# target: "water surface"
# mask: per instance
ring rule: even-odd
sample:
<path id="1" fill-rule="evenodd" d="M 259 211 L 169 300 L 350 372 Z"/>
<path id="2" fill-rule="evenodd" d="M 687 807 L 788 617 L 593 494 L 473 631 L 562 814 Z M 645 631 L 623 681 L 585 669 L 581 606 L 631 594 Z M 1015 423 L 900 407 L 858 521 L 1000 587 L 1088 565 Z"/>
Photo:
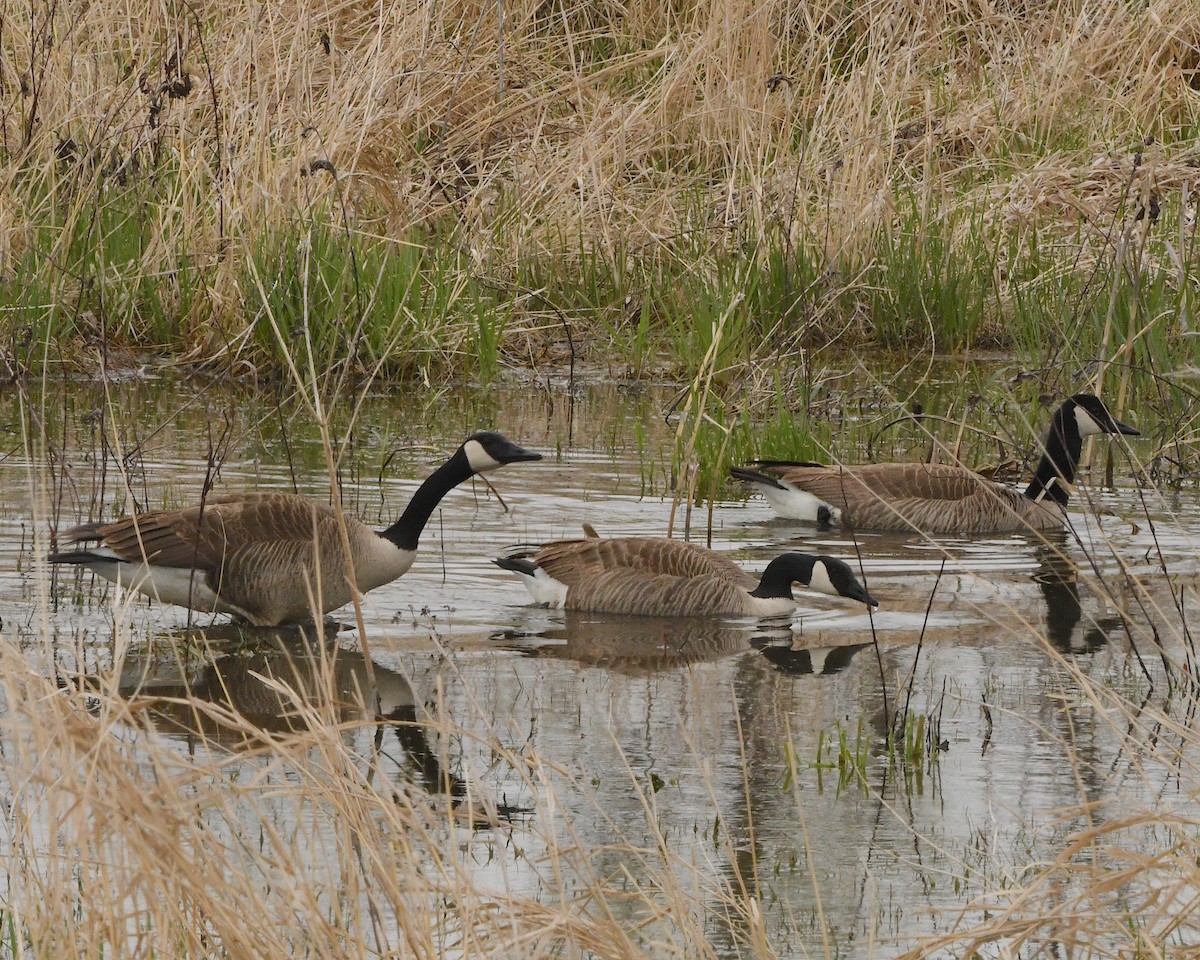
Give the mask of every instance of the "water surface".
<path id="1" fill-rule="evenodd" d="M 848 536 L 774 518 L 767 506 L 730 483 L 721 502 L 692 511 L 690 535 L 757 571 L 783 550 L 814 550 L 859 563 L 879 610 L 817 597 L 789 622 L 668 622 L 534 609 L 519 582 L 488 562 L 512 545 L 579 535 L 585 521 L 605 535 L 665 535 L 673 506 L 667 489 L 675 425 L 663 418 L 674 391 L 609 385 L 578 388 L 531 386 L 441 397 L 418 408 L 385 394 L 367 399 L 354 441 L 343 449 L 342 488 L 346 506 L 372 524 L 387 525 L 426 474 L 472 429 L 493 426 L 548 458 L 507 468 L 452 492 L 431 521 L 412 571 L 365 599 L 367 638 L 386 712 L 396 721 L 389 771 L 398 787 L 479 798 L 504 814 L 499 825 L 474 832 L 460 850 L 482 884 L 549 901 L 569 900 L 599 882 L 649 891 L 678 883 L 694 893 L 696 917 L 721 955 L 739 956 L 746 932 L 724 897 L 756 896 L 779 954 L 823 954 L 826 934 L 843 957 L 889 956 L 918 935 L 946 930 L 971 898 L 1000 883 L 1013 865 L 1038 860 L 1084 819 L 1060 813 L 1088 801 L 1097 820 L 1160 798 L 1173 774 L 1130 750 L 1123 729 L 1079 685 L 1076 670 L 1139 703 L 1161 695 L 1165 685 L 1150 626 L 1174 658 L 1186 656 L 1173 594 L 1195 579 L 1200 510 L 1191 496 L 1091 489 L 1073 502 L 1070 530 L 1045 542 L 1021 536 L 929 541 L 903 534 Z M 27 645 L 51 669 L 103 674 L 118 648 L 121 691 L 163 698 L 156 736 L 184 751 L 238 749 L 240 733 L 176 702 L 190 698 L 222 702 L 261 727 L 288 713 L 255 679 L 268 674 L 303 689 L 305 651 L 178 657 L 169 639 L 214 620 L 123 596 L 85 574 L 48 571 L 41 559 L 50 525 L 193 501 L 204 486 L 328 492 L 324 450 L 300 413 L 284 414 L 258 394 L 235 395 L 202 383 L 135 381 L 109 385 L 111 404 L 88 383 L 42 407 L 44 432 L 23 442 L 18 429 L 0 466 L 0 587 L 6 640 Z M 922 754 L 906 766 L 890 763 L 883 734 L 898 708 L 933 731 Z M 352 627 L 337 633 L 339 689 L 349 703 L 365 685 L 362 637 Z M 461 733 L 449 738 L 411 722 L 447 718 Z M 533 770 L 497 760 L 496 748 L 539 759 Z M 637 898 L 627 902 L 630 930 L 643 919 Z M 862 767 L 836 762 L 840 742 Z M 371 734 L 352 733 L 369 753 Z M 651 924 L 644 938 L 670 935 Z"/>

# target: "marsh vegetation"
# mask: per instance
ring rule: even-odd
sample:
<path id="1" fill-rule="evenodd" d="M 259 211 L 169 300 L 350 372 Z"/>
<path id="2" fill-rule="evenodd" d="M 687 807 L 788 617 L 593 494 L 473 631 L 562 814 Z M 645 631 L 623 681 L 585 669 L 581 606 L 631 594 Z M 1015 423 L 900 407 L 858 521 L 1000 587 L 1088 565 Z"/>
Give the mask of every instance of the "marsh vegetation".
<path id="1" fill-rule="evenodd" d="M 38 0 L 0 10 L 0 415 L 10 442 L 0 463 L 2 954 L 14 956 L 543 957 L 1191 956 L 1200 941 L 1195 608 L 1198 467 L 1195 315 L 1200 11 L 1181 4 L 714 2 L 125 5 Z M 323 636 L 248 637 L 46 566 L 54 531 L 80 521 L 193 502 L 212 488 L 338 491 L 346 512 L 382 525 L 433 464 L 477 427 L 496 427 L 549 458 L 537 471 L 464 487 L 446 500 L 409 575 L 371 594 L 354 629 Z M 1064 535 L 967 539 L 845 534 L 780 522 L 727 478 L 727 465 L 760 456 L 834 461 L 955 459 L 1006 480 L 1027 476 L 1050 407 L 1081 388 L 1099 392 L 1145 439 L 1088 452 Z M 609 535 L 687 535 L 758 570 L 779 551 L 808 545 L 854 560 L 881 611 L 811 610 L 787 624 L 642 622 L 539 612 L 488 559 L 509 545 L 576 536 L 583 520 Z"/>
<path id="2" fill-rule="evenodd" d="M 1200 14 L 1184 5 L 806 3 L 723 0 L 693 4 L 476 3 L 74 5 L 54 0 L 6 7 L 0 148 L 5 162 L 0 207 L 6 357 L 15 369 L 122 363 L 123 349 L 160 348 L 187 362 L 262 375 L 299 358 L 332 375 L 493 375 L 499 366 L 588 357 L 641 374 L 692 374 L 706 362 L 725 372 L 756 360 L 809 370 L 832 351 L 866 347 L 916 353 L 999 346 L 1068 361 L 1146 362 L 1190 341 L 1195 283 L 1195 180 Z"/>

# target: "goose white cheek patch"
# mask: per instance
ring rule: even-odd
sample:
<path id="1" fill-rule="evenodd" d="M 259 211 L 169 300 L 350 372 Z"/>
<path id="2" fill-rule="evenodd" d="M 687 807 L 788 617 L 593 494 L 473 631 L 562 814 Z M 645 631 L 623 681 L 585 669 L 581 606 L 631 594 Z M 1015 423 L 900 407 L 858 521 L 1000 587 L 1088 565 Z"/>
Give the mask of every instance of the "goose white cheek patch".
<path id="1" fill-rule="evenodd" d="M 492 457 L 477 440 L 471 439 L 462 446 L 469 464 L 473 471 L 477 473 L 494 469 L 502 465 Z"/>
<path id="2" fill-rule="evenodd" d="M 810 583 L 807 589 L 817 592 L 833 595 L 841 594 L 831 581 L 825 563 L 818 560 L 813 566 Z"/>
<path id="3" fill-rule="evenodd" d="M 1081 437 L 1098 435 L 1106 432 L 1100 426 L 1087 410 L 1077 404 L 1074 411 L 1078 430 Z"/>

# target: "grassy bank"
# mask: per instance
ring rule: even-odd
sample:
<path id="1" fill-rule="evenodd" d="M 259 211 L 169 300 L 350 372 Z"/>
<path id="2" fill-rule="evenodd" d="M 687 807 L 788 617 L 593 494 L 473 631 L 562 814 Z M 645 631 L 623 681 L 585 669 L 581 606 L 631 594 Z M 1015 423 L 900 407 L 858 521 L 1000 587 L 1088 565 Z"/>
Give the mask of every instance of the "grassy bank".
<path id="1" fill-rule="evenodd" d="M 1174 5 L 836 3 L 716 1 L 690 5 L 533 3 L 85 5 L 43 2 L 5 7 L 0 38 L 0 227 L 2 346 L 10 369 L 123 363 L 143 349 L 231 370 L 266 372 L 303 344 L 315 366 L 391 376 L 490 376 L 501 367 L 594 359 L 631 374 L 693 375 L 706 362 L 723 371 L 757 360 L 798 361 L 827 349 L 937 351 L 994 346 L 1072 362 L 1104 358 L 1175 367 L 1192 362 L 1200 13 Z"/>

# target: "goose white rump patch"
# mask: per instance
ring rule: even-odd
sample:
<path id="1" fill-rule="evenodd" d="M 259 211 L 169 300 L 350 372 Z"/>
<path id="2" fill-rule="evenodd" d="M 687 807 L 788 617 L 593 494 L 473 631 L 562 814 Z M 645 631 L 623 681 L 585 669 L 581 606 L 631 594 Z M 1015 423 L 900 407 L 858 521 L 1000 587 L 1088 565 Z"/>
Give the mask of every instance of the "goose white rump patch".
<path id="1" fill-rule="evenodd" d="M 159 566 L 145 563 L 135 564 L 120 560 L 114 551 L 101 546 L 92 549 L 92 553 L 112 558 L 112 560 L 98 560 L 86 564 L 95 574 L 125 589 L 131 589 L 163 602 L 206 612 L 231 612 L 251 620 L 244 611 L 219 599 L 216 594 L 207 584 L 203 572 L 187 568 Z"/>
<path id="2" fill-rule="evenodd" d="M 780 481 L 783 488 L 774 485 L 760 484 L 759 488 L 769 504 L 781 517 L 806 521 L 815 523 L 819 521 L 822 507 L 829 511 L 829 522 L 836 525 L 841 522 L 841 510 L 830 505 L 816 496 L 785 481 Z"/>
<path id="3" fill-rule="evenodd" d="M 514 571 L 524 584 L 534 601 L 553 609 L 564 609 L 568 591 L 568 586 L 552 577 L 538 566 L 532 575 Z"/>

